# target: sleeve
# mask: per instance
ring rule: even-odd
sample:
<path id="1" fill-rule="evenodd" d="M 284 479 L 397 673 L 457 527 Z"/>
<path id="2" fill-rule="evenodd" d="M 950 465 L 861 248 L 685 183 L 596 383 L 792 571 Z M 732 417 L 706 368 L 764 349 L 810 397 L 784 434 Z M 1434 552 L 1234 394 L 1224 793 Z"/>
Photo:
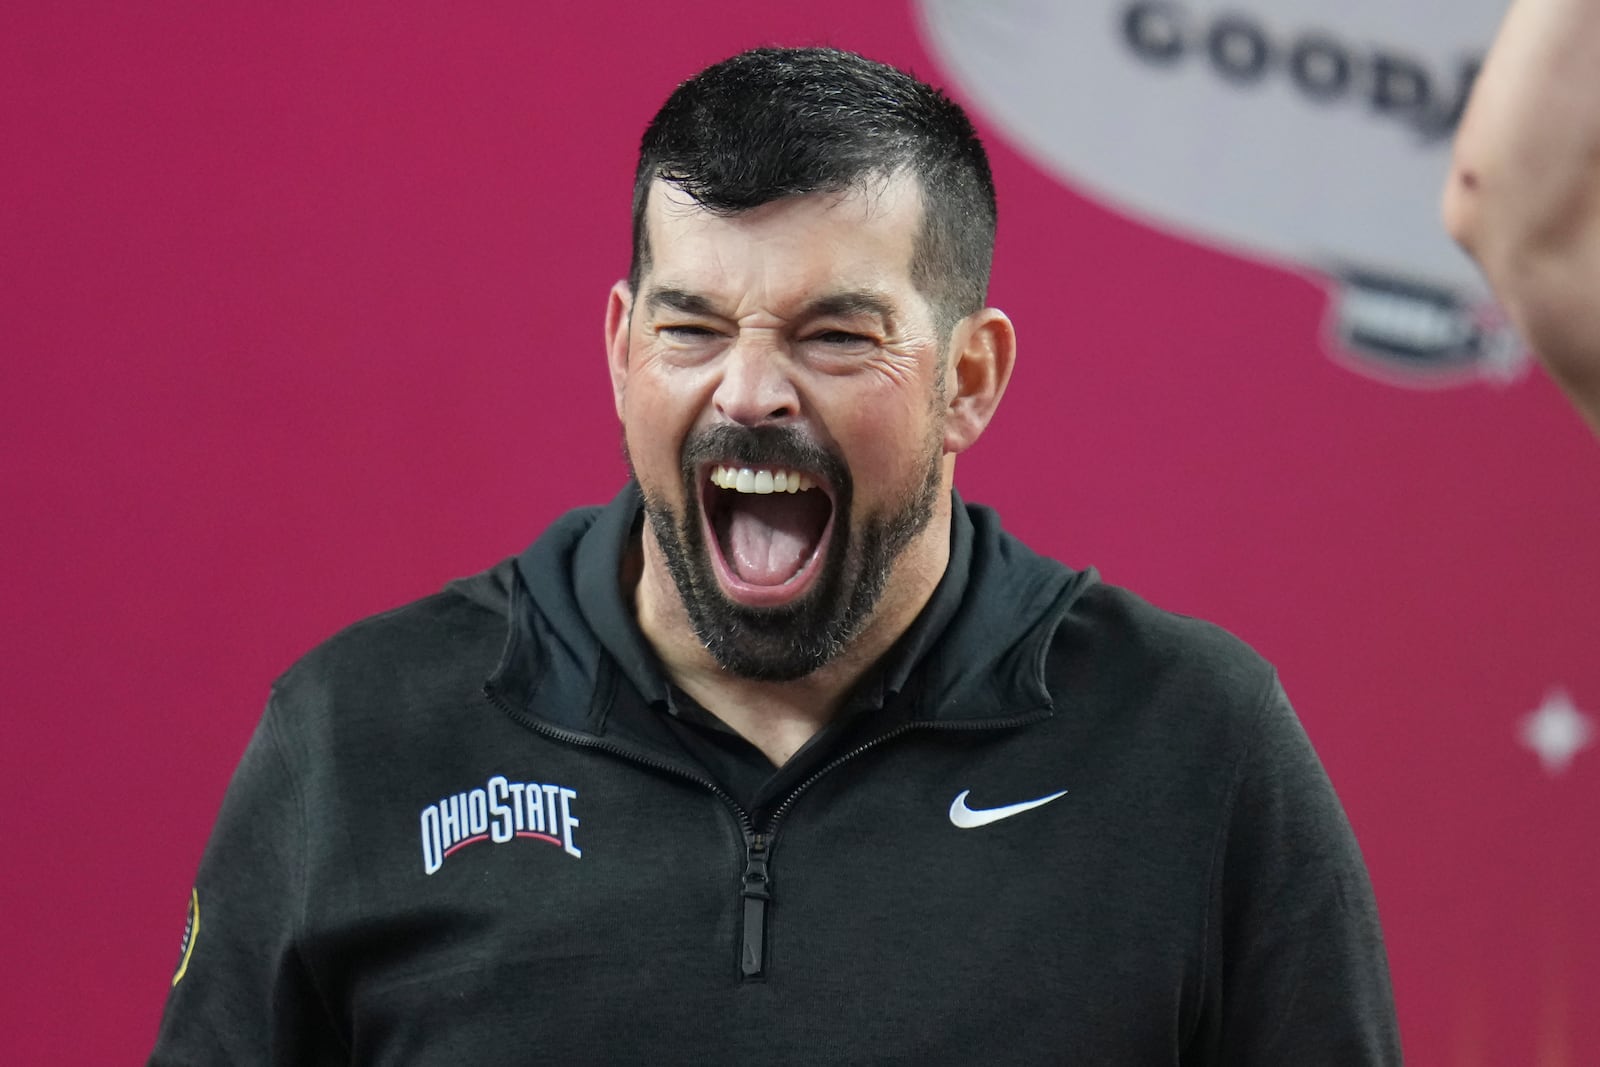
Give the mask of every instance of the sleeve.
<path id="1" fill-rule="evenodd" d="M 1349 822 L 1305 733 L 1274 676 L 1237 772 L 1230 814 L 1219 841 L 1213 890 L 1214 952 L 1218 952 L 1220 1000 L 1215 1020 L 1221 1062 L 1232 1065 L 1282 1065 L 1352 1067 L 1401 1064 L 1400 1043 L 1387 961 L 1372 887 Z"/>
<path id="2" fill-rule="evenodd" d="M 302 803 L 278 734 L 275 705 L 270 703 L 232 778 L 203 856 L 192 894 L 182 956 L 172 982 L 150 1064 L 154 1067 L 183 1065 L 330 1064 L 347 1060 L 341 1041 L 297 954 L 296 939 L 302 914 L 304 818 Z"/>

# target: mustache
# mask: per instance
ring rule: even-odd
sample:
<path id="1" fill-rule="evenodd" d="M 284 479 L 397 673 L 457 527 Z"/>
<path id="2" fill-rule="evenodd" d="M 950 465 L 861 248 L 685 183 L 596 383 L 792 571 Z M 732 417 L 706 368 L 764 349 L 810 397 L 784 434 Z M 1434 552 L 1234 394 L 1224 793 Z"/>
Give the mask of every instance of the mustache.
<path id="1" fill-rule="evenodd" d="M 686 485 L 693 486 L 701 466 L 713 463 L 752 467 L 782 467 L 822 475 L 837 494 L 848 494 L 849 474 L 842 460 L 795 429 L 776 426 L 747 427 L 735 424 L 720 424 L 698 432 L 685 441 L 682 452 L 682 470 Z"/>

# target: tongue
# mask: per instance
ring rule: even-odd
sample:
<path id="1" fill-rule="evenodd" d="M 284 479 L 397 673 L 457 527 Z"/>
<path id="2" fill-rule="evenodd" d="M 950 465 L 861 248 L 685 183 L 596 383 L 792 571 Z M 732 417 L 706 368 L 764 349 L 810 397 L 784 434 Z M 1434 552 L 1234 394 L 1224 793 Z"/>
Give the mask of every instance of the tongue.
<path id="1" fill-rule="evenodd" d="M 729 499 L 724 505 L 727 522 L 724 546 L 725 557 L 740 579 L 752 585 L 778 585 L 792 578 L 812 555 L 826 523 L 829 505 L 825 494 L 813 490 L 794 494 L 776 493 L 768 495 L 728 494 Z"/>

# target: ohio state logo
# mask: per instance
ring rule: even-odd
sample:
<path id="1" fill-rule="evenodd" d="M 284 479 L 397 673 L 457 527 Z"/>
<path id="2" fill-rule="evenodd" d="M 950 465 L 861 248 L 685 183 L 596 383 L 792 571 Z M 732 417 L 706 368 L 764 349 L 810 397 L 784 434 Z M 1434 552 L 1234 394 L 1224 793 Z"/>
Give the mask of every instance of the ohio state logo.
<path id="1" fill-rule="evenodd" d="M 500 774 L 489 778 L 484 786 L 453 794 L 423 808 L 419 817 L 423 868 L 429 876 L 441 869 L 446 858 L 469 845 L 481 842 L 503 844 L 521 838 L 560 846 L 567 854 L 580 859 L 583 853 L 574 840 L 574 831 L 581 823 L 572 810 L 578 791 L 560 785 L 510 781 Z"/>

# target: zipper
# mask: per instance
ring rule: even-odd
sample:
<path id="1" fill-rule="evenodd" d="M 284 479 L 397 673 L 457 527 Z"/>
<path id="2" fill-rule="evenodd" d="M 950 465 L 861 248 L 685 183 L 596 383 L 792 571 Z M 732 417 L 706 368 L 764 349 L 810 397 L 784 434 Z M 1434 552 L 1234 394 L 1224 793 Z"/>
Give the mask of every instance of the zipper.
<path id="1" fill-rule="evenodd" d="M 916 729 L 968 731 L 1011 728 L 1033 721 L 1039 709 L 1005 719 L 979 722 L 906 722 L 865 742 L 824 765 L 792 789 L 759 829 L 738 802 L 710 778 L 698 775 L 680 766 L 652 758 L 588 735 L 549 725 L 512 707 L 487 684 L 482 689 L 489 701 L 511 718 L 536 733 L 579 747 L 596 749 L 698 784 L 722 800 L 738 819 L 746 844 L 745 864 L 740 883 L 742 922 L 740 953 L 740 972 L 742 980 L 762 979 L 766 970 L 767 911 L 773 899 L 770 865 L 777 826 L 799 797 L 824 775 L 877 746 Z"/>
<path id="2" fill-rule="evenodd" d="M 740 959 L 741 977 L 745 979 L 759 978 L 764 974 L 765 962 L 764 950 L 767 906 L 771 899 L 770 878 L 767 863 L 767 836 L 757 831 L 747 840 L 746 865 L 742 879 L 743 923 Z"/>

